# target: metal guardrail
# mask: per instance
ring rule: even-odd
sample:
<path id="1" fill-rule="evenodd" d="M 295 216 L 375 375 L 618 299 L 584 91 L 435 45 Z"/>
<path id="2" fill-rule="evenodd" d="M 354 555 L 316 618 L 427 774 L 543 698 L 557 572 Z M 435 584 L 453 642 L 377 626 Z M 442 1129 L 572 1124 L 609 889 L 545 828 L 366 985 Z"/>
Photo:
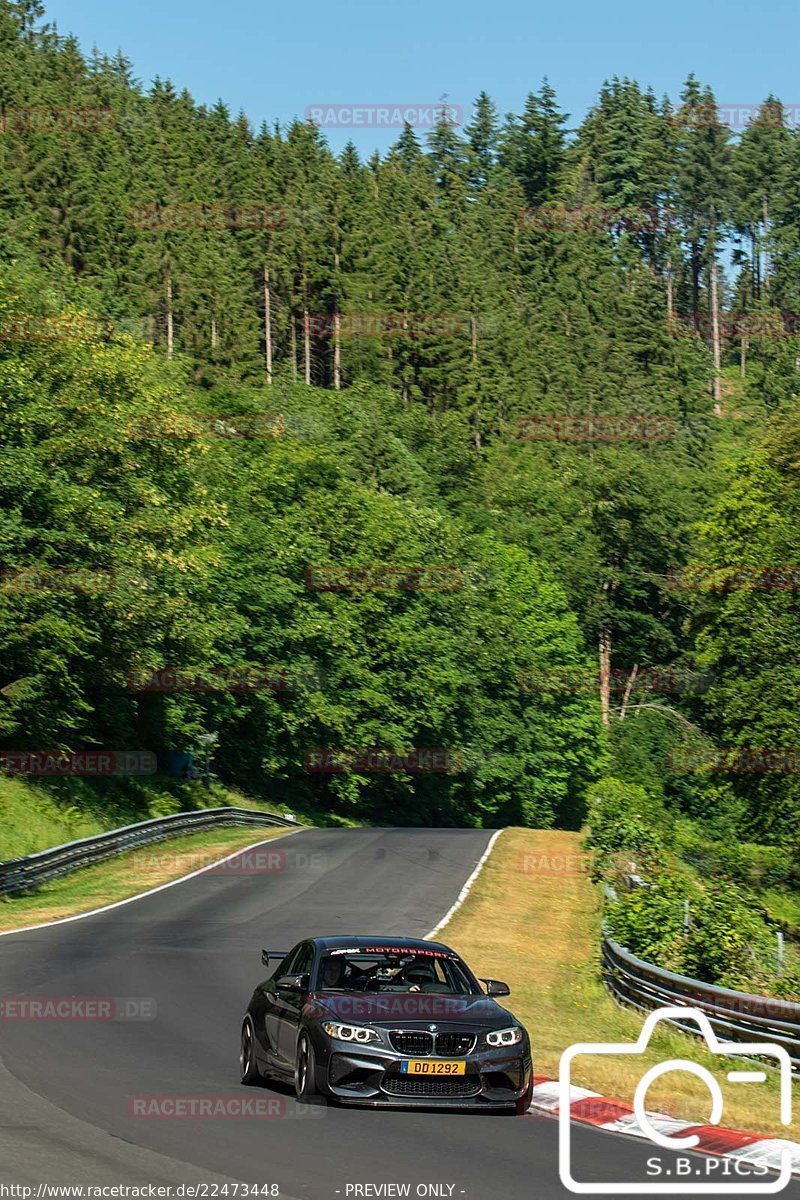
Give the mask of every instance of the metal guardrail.
<path id="1" fill-rule="evenodd" d="M 773 1042 L 787 1049 L 796 1070 L 800 1069 L 800 1004 L 784 999 L 762 997 L 710 985 L 660 968 L 634 956 L 606 933 L 603 942 L 602 953 L 604 981 L 619 1002 L 646 1011 L 669 1005 L 688 1005 L 702 1011 L 708 1016 L 713 1029 L 724 1041 Z M 691 1034 L 698 1034 L 697 1025 L 674 1020 L 672 1024 Z"/>
<path id="2" fill-rule="evenodd" d="M 302 829 L 300 822 L 260 811 L 233 807 L 224 807 L 175 814 L 152 819 L 94 836 L 67 843 L 26 857 L 0 862 L 0 896 L 18 893 L 141 846 L 161 841 L 186 833 L 225 826 L 283 826 Z"/>

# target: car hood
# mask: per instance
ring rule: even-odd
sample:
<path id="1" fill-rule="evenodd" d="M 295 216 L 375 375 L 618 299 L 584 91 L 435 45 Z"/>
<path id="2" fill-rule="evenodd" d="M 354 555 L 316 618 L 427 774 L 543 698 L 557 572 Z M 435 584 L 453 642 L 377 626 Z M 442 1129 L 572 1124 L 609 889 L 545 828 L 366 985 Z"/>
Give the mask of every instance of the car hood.
<path id="1" fill-rule="evenodd" d="M 390 1028 L 413 1028 L 418 1024 L 424 1028 L 430 1023 L 438 1023 L 441 1027 L 457 1025 L 487 1028 L 504 1028 L 517 1022 L 512 1014 L 486 995 L 452 996 L 434 993 L 377 993 L 310 993 L 304 1008 L 306 1018 L 328 1019 L 333 1018 L 355 1024 L 364 1023 Z"/>

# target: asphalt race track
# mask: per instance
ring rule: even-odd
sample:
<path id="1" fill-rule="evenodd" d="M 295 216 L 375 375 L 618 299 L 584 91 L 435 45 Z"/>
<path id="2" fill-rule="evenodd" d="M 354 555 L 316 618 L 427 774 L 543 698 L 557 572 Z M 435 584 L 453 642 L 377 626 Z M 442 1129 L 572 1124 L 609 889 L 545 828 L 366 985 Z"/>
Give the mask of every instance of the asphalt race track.
<path id="1" fill-rule="evenodd" d="M 411 1184 L 409 1195 L 450 1196 L 455 1200 L 527 1200 L 568 1195 L 557 1177 L 557 1122 L 546 1118 L 449 1112 L 383 1111 L 330 1106 L 308 1110 L 297 1107 L 288 1089 L 246 1089 L 237 1081 L 240 1019 L 254 986 L 266 973 L 260 962 L 261 947 L 287 949 L 305 935 L 346 933 L 425 935 L 449 909 L 489 843 L 489 831 L 433 829 L 314 830 L 271 842 L 264 849 L 282 852 L 268 870 L 210 871 L 134 902 L 74 922 L 0 937 L 0 997 L 115 998 L 146 1019 L 82 1020 L 3 1020 L 0 1024 L 0 1183 L 180 1184 L 203 1180 L 279 1185 L 279 1196 L 315 1200 L 399 1194 L 378 1185 Z M 610 1183 L 647 1181 L 646 1162 L 656 1148 L 627 1138 L 573 1125 L 575 1169 L 580 1178 Z M 272 1115 L 205 1118 L 132 1116 L 133 1097 L 209 1097 L 251 1101 L 255 1095 Z M 792 1184 L 784 1194 L 800 1198 L 800 1185 Z"/>

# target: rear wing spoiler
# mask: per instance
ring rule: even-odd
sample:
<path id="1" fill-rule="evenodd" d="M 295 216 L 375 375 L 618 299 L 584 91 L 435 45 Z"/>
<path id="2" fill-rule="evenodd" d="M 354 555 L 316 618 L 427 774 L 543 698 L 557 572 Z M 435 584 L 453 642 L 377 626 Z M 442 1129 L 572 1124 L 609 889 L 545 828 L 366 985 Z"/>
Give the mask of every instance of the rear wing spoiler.
<path id="1" fill-rule="evenodd" d="M 262 949 L 261 956 L 262 964 L 268 966 L 270 960 L 282 960 L 288 955 L 288 951 L 279 951 L 264 949 Z"/>

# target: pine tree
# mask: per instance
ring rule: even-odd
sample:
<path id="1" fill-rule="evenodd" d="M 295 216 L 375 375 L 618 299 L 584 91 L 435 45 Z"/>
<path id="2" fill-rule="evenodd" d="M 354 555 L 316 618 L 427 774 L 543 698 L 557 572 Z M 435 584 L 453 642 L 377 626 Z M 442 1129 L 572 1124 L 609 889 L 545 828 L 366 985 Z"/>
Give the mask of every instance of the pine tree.
<path id="1" fill-rule="evenodd" d="M 558 108 L 556 94 L 545 78 L 538 93 L 529 93 L 522 116 L 508 115 L 501 137 L 500 161 L 521 183 L 527 204 L 533 208 L 556 198 L 561 188 L 565 154 L 566 133 L 564 128 L 567 118 Z"/>
<path id="2" fill-rule="evenodd" d="M 465 130 L 472 157 L 470 167 L 470 181 L 473 191 L 478 192 L 486 186 L 493 168 L 498 161 L 500 124 L 495 104 L 486 92 L 482 91 L 475 101 L 473 117 Z"/>

